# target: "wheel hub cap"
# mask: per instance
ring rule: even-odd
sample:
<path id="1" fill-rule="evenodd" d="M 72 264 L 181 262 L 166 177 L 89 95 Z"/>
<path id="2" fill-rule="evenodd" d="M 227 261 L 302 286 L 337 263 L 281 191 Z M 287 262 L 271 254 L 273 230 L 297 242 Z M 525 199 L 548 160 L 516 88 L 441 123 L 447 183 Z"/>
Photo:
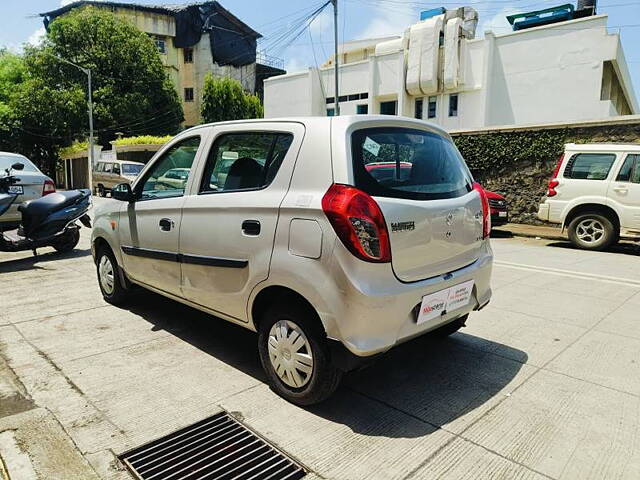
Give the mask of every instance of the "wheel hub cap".
<path id="1" fill-rule="evenodd" d="M 576 229 L 576 233 L 578 237 L 582 242 L 590 244 L 596 243 L 600 241 L 604 235 L 605 231 L 604 227 L 600 221 L 593 219 L 586 219 L 581 221 L 578 225 Z"/>
<path id="2" fill-rule="evenodd" d="M 113 293 L 115 284 L 114 271 L 113 266 L 109 258 L 105 255 L 103 255 L 100 260 L 98 270 L 100 284 L 105 293 L 109 295 Z"/>
<path id="3" fill-rule="evenodd" d="M 313 356 L 310 344 L 304 332 L 293 322 L 286 320 L 280 320 L 271 327 L 268 340 L 268 349 L 271 365 L 282 382 L 291 387 L 300 388 L 307 384 L 311 377 L 313 370 Z"/>

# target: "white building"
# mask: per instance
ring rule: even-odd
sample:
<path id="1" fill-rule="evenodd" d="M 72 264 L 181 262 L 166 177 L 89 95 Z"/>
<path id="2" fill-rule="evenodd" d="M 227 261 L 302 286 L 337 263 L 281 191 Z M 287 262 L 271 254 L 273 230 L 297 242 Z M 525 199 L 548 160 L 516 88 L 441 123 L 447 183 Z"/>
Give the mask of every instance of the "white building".
<path id="1" fill-rule="evenodd" d="M 587 120 L 639 113 L 618 33 L 607 33 L 607 15 L 588 16 L 501 34 L 485 32 L 484 38 L 474 38 L 477 13 L 466 6 L 411 25 L 402 36 L 351 42 L 342 45 L 339 51 L 340 114 L 371 113 L 387 113 L 429 119 L 448 129 L 468 129 L 492 126 Z M 333 58 L 321 67 L 270 78 L 265 81 L 265 117 L 275 117 L 298 115 L 330 115 L 334 114 Z"/>

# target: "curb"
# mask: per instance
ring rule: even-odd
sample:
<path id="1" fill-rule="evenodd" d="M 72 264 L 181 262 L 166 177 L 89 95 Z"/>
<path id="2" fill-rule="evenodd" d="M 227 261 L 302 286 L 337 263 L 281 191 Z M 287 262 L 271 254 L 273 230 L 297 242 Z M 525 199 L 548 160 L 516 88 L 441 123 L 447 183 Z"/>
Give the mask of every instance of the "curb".
<path id="1" fill-rule="evenodd" d="M 502 233 L 509 234 L 515 237 L 531 238 L 538 239 L 543 239 L 559 241 L 568 241 L 568 238 L 561 234 L 552 234 L 540 232 L 533 233 L 525 232 L 503 228 L 496 227 L 494 230 Z"/>

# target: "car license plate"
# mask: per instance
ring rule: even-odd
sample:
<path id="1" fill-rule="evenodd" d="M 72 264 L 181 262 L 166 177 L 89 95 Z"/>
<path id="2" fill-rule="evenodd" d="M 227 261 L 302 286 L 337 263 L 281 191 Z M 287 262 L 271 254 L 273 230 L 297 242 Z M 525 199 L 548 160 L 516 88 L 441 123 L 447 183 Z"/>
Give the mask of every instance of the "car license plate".
<path id="1" fill-rule="evenodd" d="M 473 289 L 474 279 L 428 295 L 424 296 L 422 300 L 421 307 L 417 320 L 417 324 L 423 323 L 463 307 L 469 303 Z"/>
<path id="2" fill-rule="evenodd" d="M 23 186 L 19 185 L 10 185 L 8 188 L 8 193 L 13 194 L 23 194 L 24 192 Z"/>
<path id="3" fill-rule="evenodd" d="M 501 217 L 505 217 L 507 216 L 507 212 L 505 211 L 500 211 L 499 213 L 498 211 L 498 216 Z"/>

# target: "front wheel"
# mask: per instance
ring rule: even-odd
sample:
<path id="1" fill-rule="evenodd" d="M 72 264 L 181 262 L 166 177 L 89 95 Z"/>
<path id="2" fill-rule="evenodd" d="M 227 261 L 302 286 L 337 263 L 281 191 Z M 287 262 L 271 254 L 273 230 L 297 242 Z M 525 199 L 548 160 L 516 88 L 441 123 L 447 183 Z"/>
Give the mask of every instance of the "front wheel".
<path id="1" fill-rule="evenodd" d="M 339 384 L 342 374 L 332 364 L 326 344 L 326 338 L 313 311 L 302 305 L 290 304 L 286 306 L 276 305 L 270 308 L 261 320 L 259 327 L 258 345 L 261 362 L 269 380 L 270 385 L 280 396 L 297 405 L 311 405 L 323 401 L 333 393 Z"/>
<path id="2" fill-rule="evenodd" d="M 587 213 L 576 216 L 570 223 L 568 229 L 568 235 L 571 242 L 576 246 L 583 249 L 592 250 L 603 250 L 615 243 L 618 239 L 618 233 L 615 226 L 606 216 L 596 213 Z"/>
<path id="3" fill-rule="evenodd" d="M 117 262 L 113 253 L 109 248 L 103 247 L 98 253 L 96 260 L 98 281 L 100 289 L 104 299 L 109 303 L 115 305 L 122 305 L 129 299 L 130 293 L 130 289 L 123 283 L 119 274 Z"/>
<path id="4" fill-rule="evenodd" d="M 52 245 L 55 250 L 60 253 L 67 253 L 71 251 L 76 247 L 79 242 L 80 237 L 79 228 L 75 227 L 77 228 L 72 228 L 58 238 L 56 240 Z"/>

